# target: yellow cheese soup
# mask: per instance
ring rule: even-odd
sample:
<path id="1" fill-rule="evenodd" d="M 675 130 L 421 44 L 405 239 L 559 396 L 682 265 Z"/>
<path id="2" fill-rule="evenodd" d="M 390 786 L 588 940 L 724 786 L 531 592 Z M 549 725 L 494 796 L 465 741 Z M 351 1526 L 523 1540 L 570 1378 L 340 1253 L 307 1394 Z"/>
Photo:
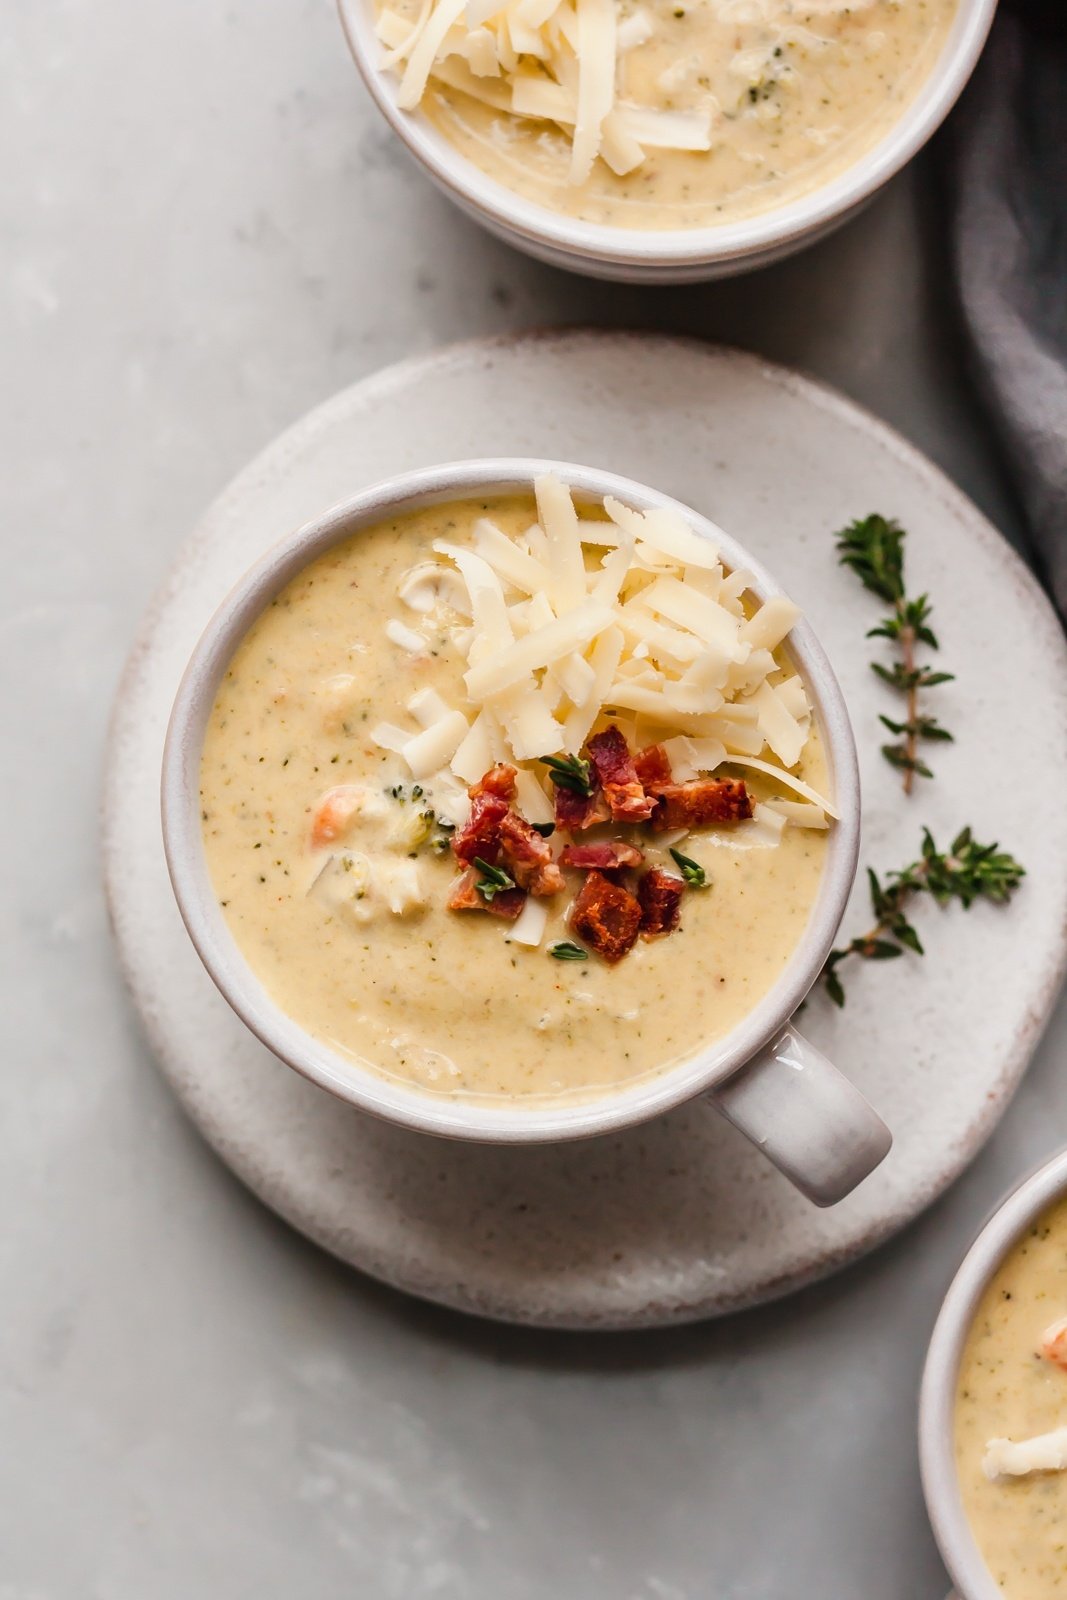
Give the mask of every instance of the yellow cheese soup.
<path id="1" fill-rule="evenodd" d="M 606 19 L 597 0 L 564 0 L 555 9 L 519 0 L 518 10 L 549 21 L 519 32 L 512 20 L 514 4 L 472 30 L 454 23 L 422 92 L 420 107 L 449 142 L 493 180 L 557 213 L 593 223 L 648 230 L 692 229 L 740 219 L 787 204 L 837 177 L 880 142 L 911 104 L 939 58 L 956 12 L 956 0 L 615 0 Z M 390 40 L 413 37 L 426 10 L 420 0 L 383 0 L 378 17 Z M 599 103 L 600 122 L 580 133 L 585 78 L 594 97 L 600 72 L 612 74 Z M 614 47 L 613 64 L 603 62 L 603 51 Z M 435 0 L 439 15 L 449 0 Z"/>
<path id="2" fill-rule="evenodd" d="M 1067 1437 L 1057 1434 L 1067 1423 L 1067 1201 L 1058 1202 L 1020 1238 L 992 1280 L 979 1305 L 962 1357 L 955 1412 L 956 1456 L 963 1503 L 977 1543 L 997 1587 L 1010 1600 L 1048 1600 L 1067 1593 L 1067 1470 L 1053 1470 L 1051 1464 L 1067 1465 Z"/>
<path id="3" fill-rule="evenodd" d="M 371 528 L 328 550 L 292 580 L 250 628 L 221 680 L 204 740 L 201 774 L 203 840 L 212 882 L 233 938 L 274 1002 L 306 1030 L 352 1060 L 438 1095 L 552 1099 L 596 1095 L 669 1067 L 731 1030 L 776 983 L 802 935 L 818 892 L 829 820 L 794 787 L 782 783 L 760 727 L 765 711 L 774 736 L 804 739 L 790 777 L 824 796 L 829 782 L 820 737 L 785 649 L 743 639 L 750 604 L 720 569 L 676 566 L 653 554 L 626 572 L 626 534 L 584 511 L 569 550 L 550 549 L 532 497 L 435 506 Z M 655 710 L 656 676 L 669 697 L 715 671 L 718 647 L 650 609 L 673 606 L 680 617 L 691 603 L 733 621 L 732 665 L 718 669 L 747 688 L 706 691 L 716 713 L 654 714 L 611 702 L 612 692 Z M 547 654 L 585 627 L 589 639 L 506 687 L 474 693 L 483 677 Z M 763 753 L 770 771 L 733 764 L 727 742 Z M 514 746 L 540 738 L 557 752 L 520 760 Z M 769 617 L 751 639 L 772 638 L 789 620 Z M 652 648 L 678 653 L 673 669 L 653 666 Z M 645 782 L 630 775 L 642 747 L 668 752 L 642 757 Z M 473 609 L 456 565 L 466 559 Z M 485 655 L 494 627 L 505 636 Z M 471 801 L 488 769 L 490 788 Z"/>

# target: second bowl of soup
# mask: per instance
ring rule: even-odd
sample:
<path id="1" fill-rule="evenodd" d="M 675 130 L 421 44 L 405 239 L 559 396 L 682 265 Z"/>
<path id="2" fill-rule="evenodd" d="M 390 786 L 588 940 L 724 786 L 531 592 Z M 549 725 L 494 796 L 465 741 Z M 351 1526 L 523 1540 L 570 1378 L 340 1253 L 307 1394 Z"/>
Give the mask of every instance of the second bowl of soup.
<path id="1" fill-rule="evenodd" d="M 662 282 L 707 278 L 744 269 L 796 248 L 841 221 L 919 149 L 951 107 L 974 66 L 993 16 L 993 0 L 507 0 L 339 0 L 344 27 L 364 81 L 394 130 L 450 196 L 494 231 L 541 258 L 600 276 Z"/>
<path id="2" fill-rule="evenodd" d="M 467 463 L 384 484 L 288 539 L 240 584 L 204 634 L 175 704 L 164 774 L 165 838 L 178 901 L 204 962 L 237 1010 L 279 1055 L 349 1100 L 428 1131 L 504 1139 L 572 1137 L 640 1120 L 765 1058 L 721 1094 L 726 1115 L 781 1149 L 779 1163 L 816 1198 L 830 1198 L 887 1148 L 884 1129 L 853 1089 L 785 1024 L 813 981 L 834 935 L 855 867 L 858 803 L 851 734 L 833 677 L 797 609 L 721 531 L 640 485 L 557 463 Z"/>

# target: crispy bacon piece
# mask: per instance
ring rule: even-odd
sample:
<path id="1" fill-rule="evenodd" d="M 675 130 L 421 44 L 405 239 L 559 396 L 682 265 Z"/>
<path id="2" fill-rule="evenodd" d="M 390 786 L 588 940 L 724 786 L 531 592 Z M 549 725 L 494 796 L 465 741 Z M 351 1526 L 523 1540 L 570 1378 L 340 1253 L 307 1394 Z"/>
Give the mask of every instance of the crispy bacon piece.
<path id="1" fill-rule="evenodd" d="M 753 815 L 753 802 L 743 781 L 732 779 L 700 779 L 681 784 L 657 784 L 654 789 L 656 806 L 652 821 L 654 830 L 661 831 L 682 827 L 690 828 L 748 819 Z"/>
<path id="2" fill-rule="evenodd" d="M 508 801 L 514 800 L 516 790 L 516 768 L 506 764 L 496 764 L 468 791 L 473 801 L 477 796 L 489 794 Z"/>
<path id="3" fill-rule="evenodd" d="M 685 886 L 683 880 L 658 868 L 653 868 L 640 879 L 637 892 L 641 910 L 640 933 L 646 939 L 673 932 L 678 926 L 680 918 L 680 904 Z"/>
<path id="4" fill-rule="evenodd" d="M 602 793 L 596 788 L 591 796 L 584 796 L 563 786 L 556 786 L 554 798 L 554 815 L 557 828 L 573 834 L 609 820 L 610 811 Z"/>
<path id="5" fill-rule="evenodd" d="M 624 736 L 614 724 L 588 740 L 587 750 L 614 820 L 633 823 L 648 820 L 652 813 L 655 802 L 646 794 Z"/>
<path id="6" fill-rule="evenodd" d="M 662 744 L 653 744 L 638 752 L 634 760 L 635 768 L 639 780 L 646 789 L 659 785 L 673 783 L 673 775 L 668 756 Z"/>
<path id="7" fill-rule="evenodd" d="M 472 805 L 468 822 L 453 836 L 453 852 L 461 863 L 468 866 L 478 857 L 492 865 L 503 859 L 518 887 L 517 893 L 529 892 L 541 896 L 553 895 L 564 887 L 564 880 L 546 841 L 508 802 L 515 792 L 516 769 L 499 763 L 470 789 Z M 461 879 L 456 891 L 461 903 L 453 905 L 452 909 L 473 909 L 468 892 Z M 511 891 L 504 891 L 486 905 L 491 911 L 498 902 L 509 908 Z M 508 909 L 501 909 L 499 915 L 518 915 Z M 486 903 L 478 896 L 478 904 Z"/>
<path id="8" fill-rule="evenodd" d="M 565 846 L 560 855 L 560 865 L 585 870 L 596 870 L 607 872 L 639 866 L 644 859 L 643 853 L 636 847 L 626 842 L 613 840 Z"/>
<path id="9" fill-rule="evenodd" d="M 597 871 L 590 871 L 571 910 L 571 926 L 582 941 L 610 964 L 618 962 L 632 947 L 638 935 L 642 915 L 640 903 L 629 891 Z"/>
<path id="10" fill-rule="evenodd" d="M 448 904 L 450 910 L 458 911 L 479 910 L 506 920 L 515 920 L 520 914 L 527 897 L 526 892 L 520 888 L 498 891 L 491 900 L 486 899 L 476 887 L 480 874 L 477 869 L 467 868 L 453 884 Z"/>
<path id="11" fill-rule="evenodd" d="M 563 875 L 553 859 L 549 844 L 522 816 L 510 809 L 500 823 L 500 854 L 517 885 L 535 896 L 550 896 L 560 891 L 564 886 Z"/>
<path id="12" fill-rule="evenodd" d="M 500 850 L 501 824 L 510 811 L 507 801 L 494 794 L 484 792 L 476 794 L 472 793 L 471 811 L 467 822 L 453 835 L 452 846 L 456 858 L 465 865 L 469 865 L 477 855 L 494 865 Z"/>

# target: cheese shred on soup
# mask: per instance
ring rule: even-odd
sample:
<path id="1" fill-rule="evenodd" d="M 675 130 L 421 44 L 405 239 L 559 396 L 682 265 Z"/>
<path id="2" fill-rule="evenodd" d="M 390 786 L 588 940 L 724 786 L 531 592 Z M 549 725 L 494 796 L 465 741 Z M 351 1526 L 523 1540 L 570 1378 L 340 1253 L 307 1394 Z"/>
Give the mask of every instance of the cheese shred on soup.
<path id="1" fill-rule="evenodd" d="M 529 495 L 463 501 L 403 515 L 338 543 L 293 579 L 250 628 L 218 686 L 200 766 L 203 838 L 211 878 L 233 938 L 275 1003 L 311 1034 L 354 1061 L 438 1095 L 551 1099 L 592 1096 L 669 1068 L 733 1029 L 778 980 L 803 933 L 816 897 L 834 812 L 821 734 L 786 643 L 797 609 L 782 596 L 758 604 L 746 573 L 725 570 L 713 546 L 673 512 L 640 513 L 613 500 L 577 508 L 562 483 L 544 477 Z"/>
<path id="2" fill-rule="evenodd" d="M 945 45 L 957 0 L 508 0 L 383 0 L 375 12 L 384 70 L 395 77 L 400 108 L 420 109 L 458 151 L 505 187 L 558 213 L 586 221 L 636 229 L 685 229 L 732 221 L 788 203 L 836 178 L 882 139 L 915 98 Z"/>

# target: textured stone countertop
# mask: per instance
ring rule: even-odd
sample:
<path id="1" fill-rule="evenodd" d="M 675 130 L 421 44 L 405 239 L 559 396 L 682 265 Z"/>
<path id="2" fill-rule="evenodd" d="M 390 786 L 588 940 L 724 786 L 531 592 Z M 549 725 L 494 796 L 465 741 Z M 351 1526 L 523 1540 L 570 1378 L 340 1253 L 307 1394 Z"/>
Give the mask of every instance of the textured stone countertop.
<path id="1" fill-rule="evenodd" d="M 6 1053 L 0 1127 L 0 1600 L 331 1600 L 335 1596 L 457 1600 L 940 1600 L 946 1587 L 921 1506 L 912 1415 L 924 1345 L 944 1286 L 969 1236 L 1004 1187 L 1065 1139 L 1067 1010 L 1062 1004 L 1006 1123 L 955 1190 L 895 1243 L 835 1280 L 784 1303 L 722 1323 L 654 1336 L 550 1337 L 479 1324 L 405 1300 L 340 1268 L 259 1208 L 197 1140 L 156 1075 L 116 975 L 99 881 L 96 803 L 108 706 L 137 617 L 200 509 L 251 454 L 316 401 L 387 362 L 458 338 L 540 323 L 648 326 L 709 335 L 808 369 L 865 403 L 925 449 L 1005 528 L 1014 515 L 962 368 L 938 252 L 932 171 L 916 167 L 840 235 L 781 267 L 721 286 L 641 291 L 582 282 L 523 260 L 458 216 L 401 157 L 358 87 L 328 0 L 11 3 L 0 48 L 0 145 L 8 155 L 2 206 L 6 581 L 0 599 L 5 890 L 0 906 Z"/>

